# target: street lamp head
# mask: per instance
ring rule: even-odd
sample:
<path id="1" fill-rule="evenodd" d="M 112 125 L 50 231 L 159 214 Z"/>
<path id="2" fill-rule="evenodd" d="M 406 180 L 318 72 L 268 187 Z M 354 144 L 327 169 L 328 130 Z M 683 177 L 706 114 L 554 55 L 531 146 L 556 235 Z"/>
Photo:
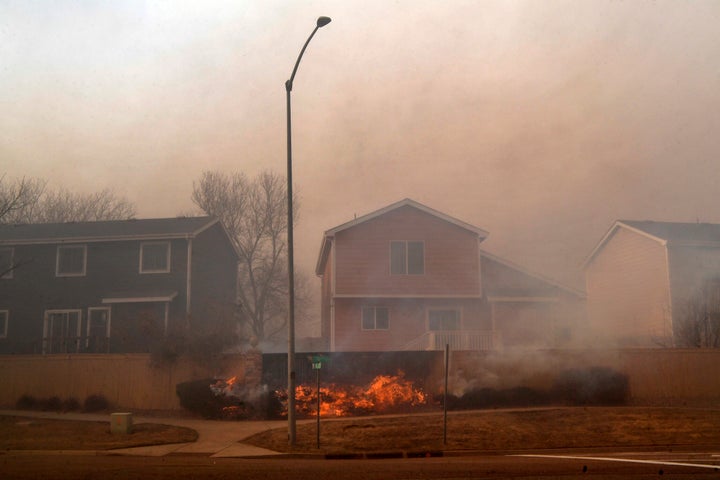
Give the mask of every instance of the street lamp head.
<path id="1" fill-rule="evenodd" d="M 317 19 L 317 24 L 316 24 L 318 28 L 322 27 L 330 23 L 331 22 L 331 18 L 326 16 L 322 16 Z"/>

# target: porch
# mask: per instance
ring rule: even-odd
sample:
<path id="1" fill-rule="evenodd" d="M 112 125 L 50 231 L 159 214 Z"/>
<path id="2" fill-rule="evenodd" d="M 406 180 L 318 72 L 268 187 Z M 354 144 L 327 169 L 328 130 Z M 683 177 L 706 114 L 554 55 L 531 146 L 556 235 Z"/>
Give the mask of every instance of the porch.
<path id="1" fill-rule="evenodd" d="M 489 351 L 497 349 L 501 344 L 500 334 L 496 331 L 465 331 L 453 330 L 441 331 L 435 330 L 426 332 L 420 336 L 403 346 L 401 350 L 410 351 L 427 351 L 444 350 L 447 344 L 452 351 Z"/>

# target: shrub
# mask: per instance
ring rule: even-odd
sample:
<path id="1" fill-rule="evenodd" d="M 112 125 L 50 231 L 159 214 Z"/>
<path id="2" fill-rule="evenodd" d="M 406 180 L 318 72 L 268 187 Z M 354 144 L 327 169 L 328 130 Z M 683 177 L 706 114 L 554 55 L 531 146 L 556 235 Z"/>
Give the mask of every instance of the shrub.
<path id="1" fill-rule="evenodd" d="M 76 411 L 80 410 L 80 403 L 76 398 L 72 397 L 65 399 L 62 403 L 62 411 L 67 412 L 72 411 Z"/>
<path id="2" fill-rule="evenodd" d="M 572 369 L 561 372 L 556 380 L 552 390 L 553 397 L 560 401 L 575 405 L 617 405 L 626 403 L 629 396 L 629 381 L 627 376 L 610 368 L 602 367 L 591 367 L 584 369 Z"/>
<path id="3" fill-rule="evenodd" d="M 61 411 L 62 402 L 60 398 L 56 396 L 53 396 L 46 399 L 42 399 L 39 403 L 42 410 L 45 411 Z"/>
<path id="4" fill-rule="evenodd" d="M 104 411 L 109 409 L 109 402 L 103 395 L 99 394 L 92 394 L 87 397 L 84 402 L 83 407 L 83 411 L 88 412 L 95 412 Z"/>
<path id="5" fill-rule="evenodd" d="M 38 404 L 37 400 L 33 396 L 25 394 L 18 399 L 16 403 L 16 408 L 20 410 L 32 410 L 37 408 Z"/>
<path id="6" fill-rule="evenodd" d="M 189 411 L 208 419 L 215 419 L 238 420 L 254 418 L 271 418 L 274 414 L 275 409 L 280 409 L 279 404 L 276 398 L 271 396 L 265 387 L 248 388 L 243 385 L 229 385 L 222 380 L 209 378 L 199 380 L 184 382 L 177 385 L 176 390 L 181 406 Z"/>

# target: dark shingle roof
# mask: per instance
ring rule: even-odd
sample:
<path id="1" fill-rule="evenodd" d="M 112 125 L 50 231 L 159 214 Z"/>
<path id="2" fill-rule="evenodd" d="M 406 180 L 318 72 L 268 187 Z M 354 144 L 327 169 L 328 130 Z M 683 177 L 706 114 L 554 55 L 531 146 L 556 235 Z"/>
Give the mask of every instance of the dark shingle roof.
<path id="1" fill-rule="evenodd" d="M 214 217 L 189 217 L 108 221 L 59 223 L 47 224 L 0 225 L 0 244 L 31 242 L 36 243 L 66 241 L 83 241 L 146 238 L 172 238 L 192 236 L 218 222 Z"/>
<path id="2" fill-rule="evenodd" d="M 620 220 L 618 222 L 644 232 L 648 234 L 671 243 L 712 243 L 716 242 L 720 243 L 720 224 L 700 223 L 686 223 L 666 222 L 644 221 Z"/>

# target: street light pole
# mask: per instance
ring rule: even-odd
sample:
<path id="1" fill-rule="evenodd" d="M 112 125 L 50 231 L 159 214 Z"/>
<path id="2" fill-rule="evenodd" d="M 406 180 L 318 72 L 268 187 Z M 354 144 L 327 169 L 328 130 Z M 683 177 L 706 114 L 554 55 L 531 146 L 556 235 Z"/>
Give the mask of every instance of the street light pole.
<path id="1" fill-rule="evenodd" d="M 295 76 L 302 57 L 309 43 L 319 28 L 323 27 L 332 21 L 329 17 L 322 16 L 317 19 L 315 27 L 302 48 L 292 71 L 290 78 L 285 82 L 287 114 L 287 226 L 288 270 L 288 401 L 287 405 L 288 417 L 288 441 L 292 447 L 296 442 L 295 383 L 295 317 L 294 268 L 293 223 L 292 159 L 291 118 L 291 93 Z"/>

